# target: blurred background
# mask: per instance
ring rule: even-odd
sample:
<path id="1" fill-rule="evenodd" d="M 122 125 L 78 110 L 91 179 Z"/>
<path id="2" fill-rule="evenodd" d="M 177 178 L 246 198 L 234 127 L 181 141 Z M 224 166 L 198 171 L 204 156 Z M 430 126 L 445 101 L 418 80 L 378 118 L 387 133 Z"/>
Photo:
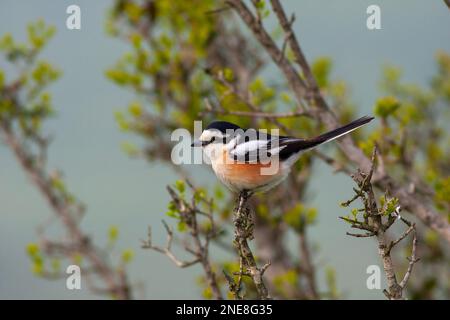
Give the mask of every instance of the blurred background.
<path id="1" fill-rule="evenodd" d="M 98 243 L 107 243 L 107 229 L 115 224 L 120 231 L 118 246 L 134 250 L 134 259 L 129 268 L 132 283 L 141 283 L 139 297 L 154 299 L 165 298 L 180 299 L 201 298 L 200 290 L 195 284 L 195 277 L 201 274 L 201 268 L 178 269 L 165 256 L 140 249 L 140 239 L 145 238 L 147 224 L 154 227 L 154 242 L 163 244 L 167 237 L 161 225 L 169 198 L 164 186 L 176 180 L 176 175 L 166 165 L 131 159 L 119 148 L 122 141 L 133 141 L 134 136 L 126 136 L 120 131 L 114 118 L 114 111 L 119 110 L 133 98 L 133 93 L 119 89 L 105 77 L 105 70 L 127 51 L 127 45 L 107 35 L 105 31 L 106 14 L 113 2 L 105 1 L 1 0 L 0 5 L 0 34 L 11 33 L 18 39 L 26 39 L 26 24 L 41 18 L 47 23 L 56 27 L 57 32 L 41 56 L 63 70 L 63 77 L 52 86 L 56 116 L 46 123 L 46 131 L 55 136 L 50 148 L 49 167 L 63 170 L 64 177 L 73 193 L 87 205 L 87 214 L 82 224 Z M 321 56 L 330 56 L 334 63 L 333 76 L 344 79 L 349 85 L 360 115 L 370 113 L 378 95 L 382 66 L 388 63 L 401 67 L 406 81 L 426 85 L 435 71 L 434 55 L 439 50 L 450 51 L 450 14 L 442 1 L 408 0 L 351 1 L 283 0 L 286 12 L 295 12 L 297 18 L 293 28 L 299 37 L 308 60 Z M 30 262 L 25 251 L 27 244 L 36 240 L 36 226 L 52 214 L 39 194 L 29 182 L 6 147 L 0 145 L 0 299 L 64 299 L 97 298 L 84 287 L 80 291 L 66 289 L 64 280 L 46 281 L 30 273 Z M 336 269 L 338 287 L 344 298 L 363 299 L 380 299 L 384 296 L 378 290 L 368 290 L 366 286 L 366 266 L 380 263 L 373 240 L 361 241 L 345 236 L 348 226 L 338 221 L 338 217 L 346 212 L 336 204 L 351 197 L 351 179 L 345 176 L 333 174 L 331 167 L 321 164 L 315 168 L 314 180 L 309 189 L 309 204 L 319 209 L 318 222 L 310 228 L 309 234 L 315 246 L 316 261 L 321 265 L 331 265 Z M 377 3 L 381 8 L 382 29 L 371 31 L 366 28 L 366 7 Z M 81 7 L 81 30 L 68 30 L 65 25 L 67 16 L 66 9 L 72 3 Z M 189 166 L 203 183 L 213 183 L 215 178 L 208 166 Z M 212 250 L 212 257 L 219 259 L 224 256 L 224 252 Z M 269 26 L 275 22 L 272 14 L 267 22 Z M 321 268 L 318 277 L 320 287 L 323 277 Z M 4 68 L 6 63 L 0 59 L 0 68 Z"/>

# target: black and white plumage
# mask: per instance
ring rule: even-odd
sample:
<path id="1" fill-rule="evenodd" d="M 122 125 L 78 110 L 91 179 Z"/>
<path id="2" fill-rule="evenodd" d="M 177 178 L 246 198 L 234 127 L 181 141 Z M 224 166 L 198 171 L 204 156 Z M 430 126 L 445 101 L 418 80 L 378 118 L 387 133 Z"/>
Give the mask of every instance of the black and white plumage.
<path id="1" fill-rule="evenodd" d="M 218 178 L 233 191 L 238 192 L 245 190 L 250 192 L 261 191 L 267 191 L 282 181 L 288 174 L 292 166 L 298 159 L 303 152 L 340 137 L 370 122 L 374 118 L 365 116 L 346 125 L 330 131 L 311 139 L 303 139 L 286 136 L 275 136 L 262 131 L 251 129 L 243 129 L 236 125 L 225 121 L 216 121 L 207 126 L 196 143 L 192 146 L 201 146 L 211 161 L 212 167 Z"/>

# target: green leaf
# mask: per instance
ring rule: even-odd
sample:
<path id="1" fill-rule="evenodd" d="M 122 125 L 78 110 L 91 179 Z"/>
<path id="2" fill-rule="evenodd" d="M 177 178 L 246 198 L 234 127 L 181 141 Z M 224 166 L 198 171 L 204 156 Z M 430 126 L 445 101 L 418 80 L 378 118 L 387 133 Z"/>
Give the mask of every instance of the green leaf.
<path id="1" fill-rule="evenodd" d="M 33 273 L 38 276 L 40 276 L 42 275 L 44 270 L 44 266 L 43 261 L 39 260 L 35 260 L 32 266 L 32 273 Z"/>
<path id="2" fill-rule="evenodd" d="M 5 82 L 5 75 L 3 71 L 4 70 L 0 70 L 0 91 L 3 87 Z"/>
<path id="3" fill-rule="evenodd" d="M 223 71 L 223 75 L 226 81 L 231 82 L 234 80 L 234 75 L 233 70 L 229 68 L 225 68 Z"/>
<path id="4" fill-rule="evenodd" d="M 75 253 L 72 257 L 73 262 L 78 265 L 81 265 L 83 261 L 83 256 L 79 253 Z"/>
<path id="5" fill-rule="evenodd" d="M 134 256 L 134 251 L 130 249 L 127 249 L 122 252 L 122 260 L 124 263 L 128 263 L 131 262 Z"/>
<path id="6" fill-rule="evenodd" d="M 38 244 L 34 243 L 29 243 L 26 248 L 27 253 L 30 257 L 34 257 L 39 254 L 40 250 Z"/>
<path id="7" fill-rule="evenodd" d="M 194 198 L 196 202 L 200 202 L 202 200 L 206 199 L 206 193 L 204 189 L 202 188 L 200 188 L 196 190 L 194 194 Z"/>
<path id="8" fill-rule="evenodd" d="M 117 226 L 111 226 L 109 229 L 108 233 L 108 237 L 109 241 L 113 242 L 117 240 L 119 234 L 119 230 Z"/>
<path id="9" fill-rule="evenodd" d="M 134 117 L 136 117 L 136 118 L 141 116 L 143 112 L 143 110 L 142 106 L 139 102 L 135 101 L 131 103 L 128 108 L 129 113 Z"/>
<path id="10" fill-rule="evenodd" d="M 181 221 L 179 221 L 177 227 L 178 231 L 181 232 L 185 232 L 187 229 L 187 224 L 185 222 Z"/>
<path id="11" fill-rule="evenodd" d="M 316 222 L 317 217 L 318 213 L 318 210 L 315 208 L 309 208 L 306 213 L 306 220 L 308 224 L 312 224 Z"/>
<path id="12" fill-rule="evenodd" d="M 395 97 L 391 96 L 387 96 L 382 98 L 378 99 L 375 105 L 374 110 L 375 115 L 379 117 L 386 118 L 392 115 L 399 109 L 400 105 L 400 103 Z"/>
<path id="13" fill-rule="evenodd" d="M 391 198 L 393 199 L 389 199 L 386 205 L 386 208 L 384 213 L 386 216 L 390 215 L 394 213 L 399 203 L 399 200 L 396 198 Z"/>
<path id="14" fill-rule="evenodd" d="M 122 142 L 121 144 L 121 148 L 125 154 L 126 153 L 129 156 L 135 156 L 139 154 L 139 148 L 137 147 L 133 144 L 129 142 Z"/>
<path id="15" fill-rule="evenodd" d="M 211 287 L 208 286 L 204 288 L 202 294 L 204 298 L 209 300 L 213 298 L 213 296 L 212 292 Z"/>
<path id="16" fill-rule="evenodd" d="M 60 269 L 61 265 L 60 260 L 55 258 L 51 260 L 51 265 L 52 269 L 54 272 L 58 272 Z"/>
<path id="17" fill-rule="evenodd" d="M 332 67 L 332 63 L 330 58 L 326 57 L 321 57 L 317 59 L 316 59 L 313 64 L 311 68 L 314 75 L 316 79 L 318 86 L 321 88 L 327 87 L 329 83 L 329 77 Z"/>
<path id="18" fill-rule="evenodd" d="M 11 50 L 14 46 L 14 40 L 11 34 L 12 33 L 6 33 L 0 40 L 0 50 L 5 51 L 7 51 Z"/>
<path id="19" fill-rule="evenodd" d="M 184 193 L 185 189 L 185 182 L 182 180 L 177 180 L 175 183 L 175 187 L 180 193 Z"/>

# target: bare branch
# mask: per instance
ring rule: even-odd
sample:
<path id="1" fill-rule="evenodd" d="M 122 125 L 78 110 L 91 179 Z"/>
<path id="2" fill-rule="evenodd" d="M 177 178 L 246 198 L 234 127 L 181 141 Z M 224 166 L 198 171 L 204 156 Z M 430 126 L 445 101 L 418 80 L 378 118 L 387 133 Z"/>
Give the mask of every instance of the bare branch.
<path id="1" fill-rule="evenodd" d="M 371 232 L 370 232 L 363 234 L 358 234 L 354 233 L 346 232 L 346 236 L 347 235 L 355 237 L 371 237 L 376 235 L 375 233 Z"/>
<path id="2" fill-rule="evenodd" d="M 415 230 L 415 224 L 413 224 L 406 230 L 403 233 L 400 237 L 390 243 L 388 247 L 387 246 L 386 251 L 388 254 L 395 245 L 396 245 L 405 238 L 414 230 Z"/>
<path id="3" fill-rule="evenodd" d="M 412 249 L 412 253 L 410 258 L 408 258 L 409 262 L 407 270 L 401 282 L 400 283 L 400 287 L 405 288 L 408 282 L 412 272 L 414 264 L 420 260 L 419 258 L 416 258 L 417 242 L 417 237 L 416 233 L 415 226 L 413 226 L 414 231 L 413 236 Z"/>
<path id="4" fill-rule="evenodd" d="M 295 14 L 293 13 L 289 22 L 289 27 L 288 25 L 289 30 L 290 31 L 286 32 L 282 46 L 281 52 L 280 56 L 278 60 L 279 61 L 285 57 L 285 53 L 287 46 L 288 43 L 293 34 L 291 27 L 295 21 Z"/>
<path id="5" fill-rule="evenodd" d="M 151 227 L 148 227 L 148 237 L 147 241 L 143 241 L 142 248 L 146 249 L 150 249 L 161 253 L 165 255 L 172 261 L 173 261 L 176 266 L 180 268 L 185 268 L 193 265 L 200 262 L 199 257 L 191 261 L 184 261 L 180 260 L 172 253 L 171 248 L 173 240 L 173 232 L 167 225 L 163 220 L 163 222 L 167 232 L 167 243 L 165 248 L 160 247 L 152 244 L 152 236 Z"/>

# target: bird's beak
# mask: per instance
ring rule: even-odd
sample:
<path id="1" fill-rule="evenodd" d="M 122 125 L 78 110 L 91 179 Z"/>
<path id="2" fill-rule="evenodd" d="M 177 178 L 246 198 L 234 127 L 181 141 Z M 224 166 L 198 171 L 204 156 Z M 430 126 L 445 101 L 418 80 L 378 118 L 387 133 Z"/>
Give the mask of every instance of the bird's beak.
<path id="1" fill-rule="evenodd" d="M 191 145 L 191 147 L 201 147 L 203 146 L 203 142 L 199 140 L 195 140 Z"/>

